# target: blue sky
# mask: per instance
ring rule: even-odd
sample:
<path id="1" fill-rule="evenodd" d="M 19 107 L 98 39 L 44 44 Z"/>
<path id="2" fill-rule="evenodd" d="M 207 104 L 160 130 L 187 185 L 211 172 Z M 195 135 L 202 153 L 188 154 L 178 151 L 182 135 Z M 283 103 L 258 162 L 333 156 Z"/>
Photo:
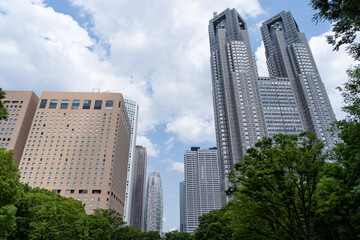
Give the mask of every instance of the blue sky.
<path id="1" fill-rule="evenodd" d="M 346 80 L 345 69 L 353 63 L 344 51 L 333 53 L 323 38 L 330 29 L 330 23 L 320 23 L 316 25 L 312 20 L 313 13 L 308 1 L 262 0 L 199 0 L 195 1 L 185 0 L 172 1 L 164 0 L 66 0 L 10 0 L 0 1 L 0 86 L 7 90 L 34 90 L 40 97 L 41 91 L 90 91 L 94 88 L 99 88 L 103 91 L 119 92 L 139 102 L 140 112 L 137 144 L 147 147 L 148 155 L 148 172 L 155 170 L 160 172 L 163 184 L 164 198 L 164 231 L 179 227 L 179 182 L 183 180 L 183 153 L 192 146 L 207 148 L 216 146 L 214 129 L 207 24 L 214 11 L 220 12 L 228 7 L 237 9 L 247 23 L 253 50 L 256 54 L 260 75 L 267 75 L 264 50 L 259 29 L 261 22 L 283 10 L 291 10 L 301 30 L 306 33 L 320 72 L 327 89 L 337 117 L 342 118 L 340 97 L 334 88 Z"/>

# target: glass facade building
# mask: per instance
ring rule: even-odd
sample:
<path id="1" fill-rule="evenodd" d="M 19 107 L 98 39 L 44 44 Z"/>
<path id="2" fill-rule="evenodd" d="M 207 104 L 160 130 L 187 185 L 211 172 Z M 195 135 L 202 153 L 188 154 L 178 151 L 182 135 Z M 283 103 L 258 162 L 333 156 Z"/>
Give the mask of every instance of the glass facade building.
<path id="1" fill-rule="evenodd" d="M 147 184 L 146 193 L 145 205 L 144 228 L 144 232 L 151 231 L 156 231 L 162 234 L 163 226 L 163 195 L 162 184 L 159 172 L 154 171 L 150 173 Z"/>

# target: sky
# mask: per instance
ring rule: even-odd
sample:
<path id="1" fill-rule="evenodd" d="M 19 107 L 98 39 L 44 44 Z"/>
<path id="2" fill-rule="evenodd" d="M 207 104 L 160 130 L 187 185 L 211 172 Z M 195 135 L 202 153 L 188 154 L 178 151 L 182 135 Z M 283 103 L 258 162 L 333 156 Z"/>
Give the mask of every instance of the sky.
<path id="1" fill-rule="evenodd" d="M 164 202 L 164 231 L 179 228 L 179 182 L 184 180 L 183 154 L 193 146 L 207 148 L 216 146 L 212 102 L 208 31 L 207 25 L 214 11 L 221 12 L 228 7 L 237 9 L 247 23 L 253 51 L 255 52 L 260 76 L 267 76 L 264 48 L 259 29 L 263 21 L 284 10 L 291 11 L 301 31 L 305 32 L 337 118 L 341 119 L 345 114 L 341 112 L 342 100 L 336 88 L 347 80 L 345 71 L 354 62 L 341 48 L 339 52 L 332 52 L 332 47 L 326 43 L 325 37 L 331 29 L 330 22 L 316 23 L 312 21 L 313 13 L 308 0 L 291 1 L 287 0 L 179 0 L 175 1 L 163 0 L 17 0 L 1 0 L 0 5 L 0 86 L 5 90 L 32 90 L 40 97 L 42 91 L 71 91 L 90 92 L 99 87 L 100 91 L 119 92 L 139 103 L 139 114 L 137 144 L 147 147 L 148 161 L 147 172 L 159 171 L 162 179 Z"/>

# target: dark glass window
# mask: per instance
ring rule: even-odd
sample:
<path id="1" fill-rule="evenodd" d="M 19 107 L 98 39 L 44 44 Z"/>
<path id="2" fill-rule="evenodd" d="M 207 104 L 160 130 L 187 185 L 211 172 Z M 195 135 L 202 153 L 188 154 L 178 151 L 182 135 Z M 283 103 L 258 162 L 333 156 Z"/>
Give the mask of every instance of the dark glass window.
<path id="1" fill-rule="evenodd" d="M 47 103 L 47 99 L 42 99 L 40 104 L 39 108 L 45 108 Z"/>
<path id="2" fill-rule="evenodd" d="M 101 109 L 102 107 L 102 100 L 95 100 L 94 110 L 95 109 Z"/>
<path id="3" fill-rule="evenodd" d="M 112 109 L 113 109 L 113 101 L 111 100 L 107 100 L 106 102 L 105 109 L 109 109 L 107 110 Z"/>
<path id="4" fill-rule="evenodd" d="M 122 109 L 121 108 L 121 101 L 119 101 L 118 110 Z"/>
<path id="5" fill-rule="evenodd" d="M 69 100 L 67 99 L 63 99 L 61 102 L 60 109 L 67 109 L 68 108 Z"/>
<path id="6" fill-rule="evenodd" d="M 81 100 L 73 100 L 72 104 L 71 109 L 79 109 L 80 101 Z"/>
<path id="7" fill-rule="evenodd" d="M 90 109 L 91 101 L 92 100 L 84 100 L 83 107 L 83 109 Z"/>
<path id="8" fill-rule="evenodd" d="M 88 190 L 79 190 L 79 194 L 87 194 L 88 192 Z"/>
<path id="9" fill-rule="evenodd" d="M 56 99 L 51 99 L 50 101 L 49 108 L 51 109 L 55 109 L 57 105 L 58 100 Z"/>

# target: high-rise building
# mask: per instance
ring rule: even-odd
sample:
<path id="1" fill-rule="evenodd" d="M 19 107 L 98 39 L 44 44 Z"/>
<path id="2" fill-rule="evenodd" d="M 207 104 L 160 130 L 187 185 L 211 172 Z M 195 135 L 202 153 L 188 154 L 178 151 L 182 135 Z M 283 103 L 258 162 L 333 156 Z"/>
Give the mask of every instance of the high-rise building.
<path id="1" fill-rule="evenodd" d="M 267 64 L 270 76 L 287 78 L 294 92 L 299 116 L 304 130 L 309 130 L 316 134 L 317 137 L 326 143 L 325 149 L 329 149 L 335 146 L 338 139 L 329 131 L 332 122 L 336 120 L 324 85 L 322 81 L 306 37 L 305 33 L 301 32 L 295 20 L 290 12 L 283 11 L 268 20 L 263 22 L 261 29 L 266 52 Z"/>
<path id="2" fill-rule="evenodd" d="M 191 147 L 191 151 L 185 151 L 184 158 L 185 189 L 185 218 L 186 232 L 193 234 L 199 224 L 198 218 L 204 214 L 209 212 L 212 210 L 221 208 L 220 187 L 218 157 L 217 148 L 201 149 L 198 147 Z"/>
<path id="3" fill-rule="evenodd" d="M 261 29 L 266 51 L 267 63 L 269 69 L 270 77 L 258 77 L 256 66 L 249 39 L 246 23 L 234 9 L 227 9 L 220 14 L 214 13 L 214 17 L 209 22 L 209 30 L 214 109 L 217 145 L 219 153 L 221 191 L 222 195 L 222 203 L 225 204 L 228 200 L 224 192 L 230 185 L 226 176 L 237 162 L 241 161 L 247 149 L 251 147 L 264 136 L 272 136 L 279 133 L 294 134 L 309 130 L 315 133 L 318 138 L 326 142 L 325 150 L 333 147 L 337 140 L 328 130 L 335 119 L 324 85 L 321 80 L 304 33 L 300 32 L 298 27 L 290 12 L 283 12 L 264 22 Z"/>
<path id="4" fill-rule="evenodd" d="M 247 148 L 253 147 L 256 142 L 266 135 L 266 131 L 263 110 L 261 106 L 261 100 L 258 91 L 258 76 L 253 53 L 251 47 L 246 23 L 235 9 L 227 9 L 219 14 L 214 14 L 214 18 L 209 21 L 209 30 L 211 57 L 210 58 L 211 66 L 216 133 L 216 137 L 220 163 L 220 187 L 222 194 L 222 203 L 225 204 L 228 200 L 224 192 L 230 185 L 226 176 L 233 168 L 234 164 L 242 160 Z"/>
<path id="5" fill-rule="evenodd" d="M 125 97 L 124 100 L 131 126 L 131 133 L 129 151 L 129 155 L 127 173 L 126 187 L 125 198 L 125 203 L 123 219 L 125 222 L 130 223 L 131 215 L 131 205 L 132 201 L 131 201 L 133 185 L 134 185 L 132 181 L 134 178 L 134 172 L 133 168 L 134 162 L 134 158 L 136 146 L 137 127 L 138 121 L 138 117 L 139 107 L 137 103 L 137 102 Z"/>
<path id="6" fill-rule="evenodd" d="M 26 183 L 33 187 L 45 188 L 66 197 L 72 197 L 82 202 L 87 213 L 92 213 L 95 208 L 113 209 L 122 214 L 124 209 L 125 190 L 131 127 L 122 95 L 118 93 L 43 92 L 33 120 L 19 167 L 21 176 L 21 182 Z"/>
<path id="7" fill-rule="evenodd" d="M 154 171 L 150 173 L 147 184 L 146 193 L 145 205 L 144 228 L 144 232 L 151 231 L 156 231 L 162 234 L 163 224 L 163 195 L 162 184 L 159 172 Z"/>
<path id="8" fill-rule="evenodd" d="M 185 207 L 186 209 L 185 202 L 185 181 L 183 181 L 179 183 L 179 193 L 180 199 L 179 198 L 180 206 L 180 232 L 186 232 L 185 214 Z"/>
<path id="9" fill-rule="evenodd" d="M 8 109 L 8 118 L 0 121 L 0 147 L 3 147 L 7 150 L 12 149 L 14 153 L 13 159 L 16 164 L 19 164 L 21 158 L 31 125 L 36 109 L 39 99 L 34 92 L 30 91 L 5 91 L 6 95 L 3 101 L 4 106 Z"/>
<path id="10" fill-rule="evenodd" d="M 136 146 L 135 156 L 133 166 L 134 170 L 134 174 L 132 182 L 133 186 L 131 201 L 131 205 L 130 224 L 132 226 L 137 227 L 143 231 L 144 231 L 144 223 L 145 193 L 146 177 L 147 161 L 147 157 L 146 148 L 141 146 Z"/>

